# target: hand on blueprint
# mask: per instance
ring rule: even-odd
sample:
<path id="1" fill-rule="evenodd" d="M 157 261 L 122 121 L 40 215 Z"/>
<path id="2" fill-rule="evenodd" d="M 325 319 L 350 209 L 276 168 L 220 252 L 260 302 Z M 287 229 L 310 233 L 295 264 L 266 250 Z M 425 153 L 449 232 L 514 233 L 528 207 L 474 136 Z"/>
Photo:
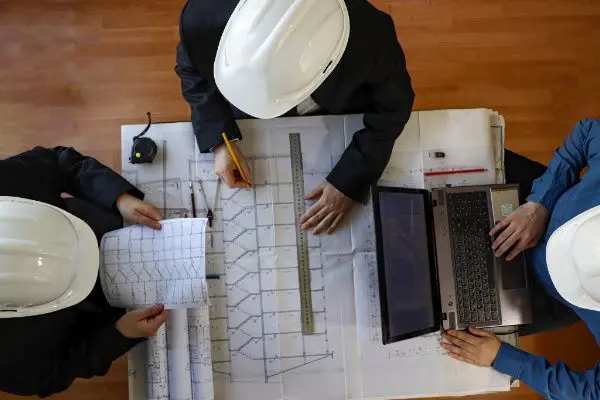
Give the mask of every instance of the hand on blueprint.
<path id="1" fill-rule="evenodd" d="M 314 229 L 313 233 L 317 235 L 323 233 L 331 234 L 336 228 L 353 206 L 355 202 L 351 199 L 343 194 L 326 180 L 304 199 L 307 200 L 318 200 L 301 218 L 300 222 L 302 230 Z"/>
<path id="2" fill-rule="evenodd" d="M 125 337 L 133 339 L 155 336 L 159 328 L 164 324 L 167 319 L 169 312 L 165 309 L 163 305 L 156 305 L 150 308 L 133 310 L 128 312 L 118 320 L 115 324 L 116 329 Z"/>
<path id="3" fill-rule="evenodd" d="M 160 221 L 164 219 L 164 218 L 155 206 L 144 202 L 126 192 L 117 198 L 116 206 L 124 220 L 137 224 L 141 224 L 157 230 L 161 229 Z"/>
<path id="4" fill-rule="evenodd" d="M 238 168 L 234 159 L 225 144 L 220 145 L 214 150 L 215 158 L 215 173 L 226 183 L 229 188 L 246 188 L 252 185 L 252 175 L 248 164 L 243 154 L 235 143 L 230 143 L 236 158 L 241 168 L 241 172 Z"/>
<path id="5" fill-rule="evenodd" d="M 449 352 L 450 357 L 473 365 L 485 367 L 490 367 L 496 358 L 501 346 L 501 341 L 493 334 L 480 329 L 470 327 L 467 332 L 448 330 L 441 335 L 449 343 L 442 343 L 441 346 Z"/>
<path id="6" fill-rule="evenodd" d="M 548 217 L 548 210 L 543 206 L 534 202 L 529 202 L 519 207 L 501 222 L 496 225 L 490 232 L 490 236 L 494 236 L 502 231 L 502 232 L 495 240 L 492 245 L 496 257 L 500 257 L 510 250 L 506 258 L 509 261 L 513 259 L 520 253 L 525 250 L 536 246 L 543 235 L 545 230 Z"/>

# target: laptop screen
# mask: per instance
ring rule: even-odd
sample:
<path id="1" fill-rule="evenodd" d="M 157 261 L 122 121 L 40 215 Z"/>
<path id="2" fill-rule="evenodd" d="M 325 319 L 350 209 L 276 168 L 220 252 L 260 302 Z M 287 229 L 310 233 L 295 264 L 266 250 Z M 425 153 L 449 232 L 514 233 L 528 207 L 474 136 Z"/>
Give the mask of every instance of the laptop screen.
<path id="1" fill-rule="evenodd" d="M 389 343 L 437 330 L 439 326 L 438 304 L 437 285 L 433 285 L 437 280 L 432 242 L 429 237 L 431 233 L 431 212 L 428 194 L 424 191 L 397 189 L 388 191 L 381 187 L 377 189 L 375 202 L 378 252 L 378 267 L 382 308 L 382 325 L 384 332 L 384 343 L 386 336 Z"/>

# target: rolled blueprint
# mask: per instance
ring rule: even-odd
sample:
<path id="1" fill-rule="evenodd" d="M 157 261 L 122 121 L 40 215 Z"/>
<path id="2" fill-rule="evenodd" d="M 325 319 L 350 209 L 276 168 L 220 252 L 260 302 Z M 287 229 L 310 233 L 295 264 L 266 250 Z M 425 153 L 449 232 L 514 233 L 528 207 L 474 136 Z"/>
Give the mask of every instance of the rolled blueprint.
<path id="1" fill-rule="evenodd" d="M 167 323 L 167 342 L 169 389 L 169 400 L 192 400 L 192 381 L 190 369 L 190 360 L 188 330 L 188 311 L 185 309 L 171 310 Z"/>
<path id="2" fill-rule="evenodd" d="M 166 327 L 164 324 L 158 331 L 156 336 L 149 338 L 147 344 L 147 376 L 148 400 L 169 400 L 169 384 L 167 347 L 166 338 Z"/>
<path id="3" fill-rule="evenodd" d="M 208 305 L 203 307 L 191 309 L 188 310 L 189 344 L 192 378 L 193 400 L 214 400 L 214 393 L 211 346 L 209 309 Z"/>
<path id="4" fill-rule="evenodd" d="M 128 370 L 129 392 L 129 400 L 145 400 L 148 398 L 147 371 L 148 370 L 147 366 L 148 342 L 141 342 L 128 352 Z"/>

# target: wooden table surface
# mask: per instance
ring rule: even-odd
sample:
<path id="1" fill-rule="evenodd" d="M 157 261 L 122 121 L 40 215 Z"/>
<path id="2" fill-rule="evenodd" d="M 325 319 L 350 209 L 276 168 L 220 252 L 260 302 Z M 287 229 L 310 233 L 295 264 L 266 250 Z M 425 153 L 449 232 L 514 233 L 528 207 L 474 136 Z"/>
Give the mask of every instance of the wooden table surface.
<path id="1" fill-rule="evenodd" d="M 178 17 L 184 0 L 0 0 L 0 155 L 8 156 L 36 145 L 71 145 L 118 170 L 120 166 L 120 124 L 143 123 L 148 110 L 158 122 L 189 120 L 189 109 L 182 99 L 178 79 L 174 72 Z M 500 111 L 507 120 L 507 147 L 544 163 L 579 118 L 600 116 L 600 3 L 596 0 L 372 0 L 377 6 L 393 15 L 399 38 L 405 50 L 416 93 L 416 109 L 487 107 Z M 591 367 L 599 358 L 600 352 L 585 326 L 581 323 L 571 328 L 523 339 L 522 348 L 545 356 L 552 361 L 561 360 L 578 369 Z M 70 390 L 53 398 L 64 400 L 127 399 L 126 360 L 116 362 L 107 377 L 76 382 Z M 527 388 L 520 388 L 508 393 L 474 397 L 480 399 L 533 399 L 539 397 Z M 0 400 L 16 398 L 0 394 Z"/>

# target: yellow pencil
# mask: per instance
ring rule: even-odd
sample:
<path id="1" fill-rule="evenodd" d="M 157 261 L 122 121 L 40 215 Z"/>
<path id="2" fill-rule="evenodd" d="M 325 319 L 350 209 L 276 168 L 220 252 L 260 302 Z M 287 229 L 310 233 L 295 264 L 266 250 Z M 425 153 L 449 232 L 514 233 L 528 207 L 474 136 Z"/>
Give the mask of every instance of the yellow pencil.
<path id="1" fill-rule="evenodd" d="M 244 174 L 243 170 L 235 154 L 228 138 L 225 132 L 222 132 L 222 136 L 230 154 L 235 163 L 237 168 L 240 173 L 242 180 L 246 183 L 248 190 L 250 190 L 252 186 L 248 181 Z"/>

